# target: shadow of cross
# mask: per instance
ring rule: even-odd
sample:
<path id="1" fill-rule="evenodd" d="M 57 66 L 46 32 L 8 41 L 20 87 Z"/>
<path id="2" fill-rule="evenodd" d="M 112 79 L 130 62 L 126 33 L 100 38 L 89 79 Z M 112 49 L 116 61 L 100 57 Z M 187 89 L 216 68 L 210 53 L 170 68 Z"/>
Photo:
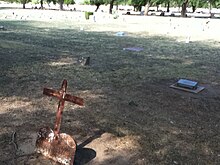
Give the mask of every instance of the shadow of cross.
<path id="1" fill-rule="evenodd" d="M 67 85 L 67 80 L 64 79 L 60 90 L 57 91 L 52 89 L 44 88 L 42 93 L 48 96 L 53 96 L 59 99 L 58 109 L 57 110 L 55 123 L 54 130 L 55 139 L 58 139 L 58 137 L 60 130 L 61 120 L 64 107 L 65 101 L 68 101 L 82 106 L 84 103 L 83 99 L 66 93 Z"/>

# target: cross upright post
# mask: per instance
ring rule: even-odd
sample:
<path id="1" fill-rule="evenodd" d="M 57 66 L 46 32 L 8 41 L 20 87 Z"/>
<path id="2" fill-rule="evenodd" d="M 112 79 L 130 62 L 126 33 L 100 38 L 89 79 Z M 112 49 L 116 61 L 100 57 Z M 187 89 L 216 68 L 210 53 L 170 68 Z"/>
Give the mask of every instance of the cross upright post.
<path id="1" fill-rule="evenodd" d="M 57 91 L 52 89 L 44 88 L 43 93 L 44 94 L 48 96 L 53 96 L 59 99 L 58 108 L 57 110 L 55 123 L 54 127 L 54 131 L 55 139 L 59 139 L 58 138 L 60 132 L 61 120 L 64 107 L 65 101 L 68 101 L 82 106 L 84 103 L 83 99 L 66 93 L 67 85 L 67 80 L 64 79 L 60 90 Z"/>

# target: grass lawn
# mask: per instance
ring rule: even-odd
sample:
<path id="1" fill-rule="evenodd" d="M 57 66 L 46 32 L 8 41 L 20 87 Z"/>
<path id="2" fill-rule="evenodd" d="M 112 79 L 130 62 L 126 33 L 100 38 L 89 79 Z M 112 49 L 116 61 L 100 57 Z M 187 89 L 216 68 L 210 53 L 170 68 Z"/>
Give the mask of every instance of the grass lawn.
<path id="1" fill-rule="evenodd" d="M 182 42 L 177 42 L 178 37 L 170 37 L 166 35 L 151 35 L 147 32 L 139 32 L 131 29 L 134 25 L 130 23 L 125 24 L 117 22 L 110 24 L 70 21 L 45 21 L 1 20 L 0 25 L 4 25 L 7 30 L 0 30 L 0 102 L 1 106 L 0 113 L 0 156 L 0 164 L 9 164 L 14 161 L 18 164 L 24 164 L 38 158 L 33 153 L 36 133 L 41 126 L 47 125 L 53 128 L 57 104 L 57 100 L 43 95 L 43 87 L 59 89 L 64 77 L 68 82 L 68 93 L 84 98 L 86 106 L 80 107 L 66 102 L 61 127 L 61 132 L 65 132 L 74 137 L 79 144 L 92 137 L 91 141 L 83 147 L 94 150 L 97 156 L 86 160 L 82 154 L 76 158 L 76 164 L 156 164 L 220 164 L 220 158 L 220 44 L 219 40 L 199 40 L 188 43 Z M 185 78 L 197 81 L 206 89 L 197 95 L 172 89 L 168 87 L 180 78 Z M 12 131 L 17 133 L 18 150 L 16 151 L 10 143 Z M 91 60 L 89 66 L 83 66 L 78 61 L 83 57 L 89 56 Z M 136 46 L 144 50 L 137 52 L 122 49 Z M 125 36 L 116 35 L 117 30 L 125 30 Z"/>

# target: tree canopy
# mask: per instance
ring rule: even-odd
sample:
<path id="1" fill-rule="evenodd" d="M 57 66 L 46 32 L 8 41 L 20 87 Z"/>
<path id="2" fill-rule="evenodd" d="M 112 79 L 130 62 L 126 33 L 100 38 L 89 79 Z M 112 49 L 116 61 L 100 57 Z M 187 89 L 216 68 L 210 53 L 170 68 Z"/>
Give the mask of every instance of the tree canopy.
<path id="1" fill-rule="evenodd" d="M 167 7 L 166 11 L 169 12 L 169 8 L 172 7 L 177 7 L 181 8 L 181 13 L 182 17 L 186 17 L 186 12 L 187 7 L 191 7 L 193 12 L 195 12 L 197 7 L 198 8 L 202 7 L 209 8 L 211 14 L 211 11 L 212 7 L 220 8 L 220 0 L 84 0 L 84 4 L 89 4 L 97 6 L 95 11 L 97 11 L 101 5 L 110 5 L 109 12 L 110 13 L 112 13 L 113 5 L 118 5 L 120 4 L 125 5 L 130 5 L 134 7 L 134 10 L 138 11 L 142 11 L 142 7 L 145 6 L 144 14 L 148 16 L 149 8 L 152 6 L 157 6 L 158 9 L 160 5 L 161 6 Z M 48 3 L 52 2 L 55 3 L 53 4 L 58 3 L 60 6 L 61 11 L 63 8 L 63 4 L 67 4 L 67 5 L 71 4 L 75 4 L 75 0 L 37 0 L 40 1 L 41 7 L 42 8 L 43 8 L 43 4 L 44 2 Z M 5 0 L 3 1 L 20 3 L 24 6 L 22 7 L 25 8 L 25 4 L 30 2 L 32 0 Z"/>

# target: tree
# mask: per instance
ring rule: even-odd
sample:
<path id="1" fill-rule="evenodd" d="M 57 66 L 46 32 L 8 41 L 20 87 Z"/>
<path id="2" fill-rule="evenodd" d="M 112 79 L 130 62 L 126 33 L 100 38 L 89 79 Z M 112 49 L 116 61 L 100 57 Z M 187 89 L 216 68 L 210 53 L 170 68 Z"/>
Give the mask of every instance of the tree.
<path id="1" fill-rule="evenodd" d="M 199 7 L 208 7 L 210 12 L 210 15 L 213 16 L 213 14 L 211 14 L 211 10 L 213 6 L 217 7 L 218 5 L 220 8 L 220 0 L 131 0 L 130 6 L 131 5 L 133 5 L 135 10 L 138 11 L 138 10 L 140 11 L 141 10 L 141 6 L 145 6 L 144 15 L 148 15 L 149 8 L 153 5 L 156 5 L 158 10 L 159 5 L 164 4 L 167 8 L 167 12 L 169 12 L 170 5 L 171 6 L 178 6 L 180 9 L 181 7 L 181 15 L 182 17 L 186 17 L 187 7 L 192 7 L 192 11 L 195 12 L 196 8 Z M 207 3 L 208 1 L 208 5 Z"/>
<path id="2" fill-rule="evenodd" d="M 189 0 L 184 0 L 184 2 L 182 4 L 181 16 L 183 17 L 187 17 L 186 12 L 187 12 L 187 8 Z"/>
<path id="3" fill-rule="evenodd" d="M 134 11 L 141 11 L 142 7 L 143 6 L 144 6 L 146 2 L 144 1 L 146 0 L 130 0 L 132 1 L 128 2 L 128 4 L 134 6 Z"/>
<path id="4" fill-rule="evenodd" d="M 97 11 L 99 9 L 100 5 L 106 4 L 110 4 L 109 11 L 110 14 L 112 14 L 112 11 L 115 0 L 109 0 L 111 1 L 107 0 L 85 0 L 84 3 L 85 4 L 97 5 L 96 6 L 96 10 L 94 11 Z"/>
<path id="5" fill-rule="evenodd" d="M 112 11 L 115 0 L 110 0 L 110 3 L 109 14 L 112 14 Z"/>
<path id="6" fill-rule="evenodd" d="M 188 4 L 189 0 L 173 0 L 172 2 L 174 6 L 174 7 L 178 7 L 180 9 L 181 7 L 181 15 L 182 17 L 186 17 L 186 12 L 188 11 L 186 11 Z"/>
<path id="7" fill-rule="evenodd" d="M 149 9 L 152 5 L 156 5 L 157 7 L 157 11 L 159 7 L 159 5 L 160 5 L 164 3 L 167 3 L 168 5 L 168 9 L 167 10 L 169 11 L 170 4 L 170 0 L 145 0 L 145 6 L 144 15 L 148 15 Z"/>
<path id="8" fill-rule="evenodd" d="M 34 4 L 36 4 L 40 3 L 40 9 L 43 9 L 44 8 L 43 4 L 44 6 L 44 1 L 46 1 L 46 2 L 48 5 L 48 7 L 50 3 L 53 2 L 53 4 L 56 4 L 56 0 L 39 0 L 41 1 L 37 0 L 32 0 L 30 1 Z"/>
<path id="9" fill-rule="evenodd" d="M 183 0 L 173 0 L 173 4 L 175 8 L 176 7 L 180 8 L 182 6 Z"/>
<path id="10" fill-rule="evenodd" d="M 48 5 L 52 2 L 53 2 L 54 6 L 56 4 L 56 0 L 46 0 L 46 1 Z"/>
<path id="11" fill-rule="evenodd" d="M 67 6 L 71 4 L 75 4 L 75 1 L 73 0 L 64 0 L 64 4 L 68 5 Z"/>
<path id="12" fill-rule="evenodd" d="M 153 4 L 151 0 L 146 0 L 145 5 L 144 15 L 148 15 L 149 9 L 152 4 Z"/>
<path id="13" fill-rule="evenodd" d="M 170 12 L 170 1 L 169 0 L 166 2 L 167 8 L 167 12 Z"/>
<path id="14" fill-rule="evenodd" d="M 43 9 L 43 0 L 40 0 L 40 3 L 41 7 L 39 8 Z"/>
<path id="15" fill-rule="evenodd" d="M 107 4 L 107 0 L 84 0 L 84 4 L 90 5 L 88 4 L 93 5 L 97 6 L 96 7 L 95 12 L 97 12 L 100 6 L 104 4 Z"/>
<path id="16" fill-rule="evenodd" d="M 196 12 L 195 11 L 198 6 L 200 1 L 198 0 L 191 0 L 190 3 L 190 4 L 192 8 L 192 12 Z"/>
<path id="17" fill-rule="evenodd" d="M 214 16 L 211 11 L 212 9 L 212 5 L 213 7 L 218 0 L 208 0 L 209 6 L 209 11 L 211 19 L 213 16 L 214 18 Z"/>
<path id="18" fill-rule="evenodd" d="M 207 8 L 208 7 L 209 9 L 210 17 L 213 17 L 213 14 L 211 12 L 213 6 L 217 7 L 217 5 L 220 1 L 220 0 L 191 0 L 189 1 L 192 8 L 192 11 L 195 12 L 196 8 L 199 7 L 203 7 Z"/>
<path id="19" fill-rule="evenodd" d="M 169 12 L 170 10 L 170 6 L 172 3 L 172 1 L 168 0 L 158 0 L 157 2 L 160 6 L 160 4 L 164 4 L 165 7 L 167 7 L 166 11 Z"/>
<path id="20" fill-rule="evenodd" d="M 104 0 L 90 0 L 90 4 L 93 5 L 97 6 L 96 7 L 95 12 L 97 12 L 100 6 L 106 3 Z"/>
<path id="21" fill-rule="evenodd" d="M 25 5 L 30 2 L 32 1 L 30 0 L 5 0 L 6 2 L 10 2 L 11 3 L 16 2 L 22 4 L 22 8 L 25 9 L 27 7 Z"/>
<path id="22" fill-rule="evenodd" d="M 217 1 L 215 4 L 216 9 L 217 8 L 220 8 L 220 1 Z"/>
<path id="23" fill-rule="evenodd" d="M 155 0 L 154 2 L 154 6 L 155 4 L 157 8 L 157 11 L 159 11 L 159 7 L 163 2 L 165 0 Z"/>

